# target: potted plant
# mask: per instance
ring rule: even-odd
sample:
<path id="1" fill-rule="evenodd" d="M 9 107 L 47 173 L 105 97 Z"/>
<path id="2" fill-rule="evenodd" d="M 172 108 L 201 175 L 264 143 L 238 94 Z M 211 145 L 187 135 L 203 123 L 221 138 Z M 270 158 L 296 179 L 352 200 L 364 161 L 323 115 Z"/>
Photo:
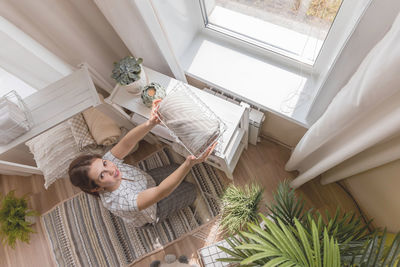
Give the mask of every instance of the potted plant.
<path id="1" fill-rule="evenodd" d="M 131 93 L 136 95 L 140 95 L 143 88 L 147 83 L 147 78 L 143 69 L 142 65 L 143 59 L 141 58 L 136 58 L 131 56 L 127 56 L 119 61 L 114 63 L 114 68 L 112 72 L 112 78 L 117 81 L 118 84 L 125 87 L 127 91 Z"/>
<path id="2" fill-rule="evenodd" d="M 159 84 L 154 82 L 153 82 L 148 85 L 146 85 L 142 91 L 141 96 L 143 102 L 148 108 L 152 107 L 153 101 L 157 99 L 163 99 L 166 95 L 165 89 Z"/>
<path id="3" fill-rule="evenodd" d="M 221 220 L 221 226 L 225 231 L 226 233 L 231 234 L 235 233 L 235 231 L 242 230 L 246 223 L 251 222 L 257 222 L 258 205 L 262 198 L 263 190 L 259 185 L 255 184 L 246 185 L 245 187 L 239 187 L 232 184 L 225 190 L 225 192 L 221 199 L 222 203 Z"/>
<path id="4" fill-rule="evenodd" d="M 263 214 L 259 214 L 263 223 L 263 227 L 253 223 L 248 223 L 246 227 L 236 235 L 232 235 L 226 240 L 232 248 L 218 247 L 231 256 L 227 258 L 220 258 L 219 261 L 235 263 L 245 266 L 289 266 L 332 267 L 346 266 L 351 267 L 372 266 L 376 267 L 391 266 L 398 266 L 400 259 L 400 233 L 396 234 L 392 240 L 386 241 L 389 235 L 386 231 L 368 231 L 371 221 L 362 222 L 361 218 L 352 213 L 341 213 L 339 208 L 332 217 L 327 210 L 325 217 L 316 211 L 304 209 L 305 201 L 296 197 L 288 182 L 280 184 L 274 198 L 276 202 L 267 206 L 271 212 L 272 220 L 266 218 Z"/>
<path id="5" fill-rule="evenodd" d="M 11 190 L 6 196 L 1 196 L 0 201 L 0 238 L 3 244 L 8 244 L 11 248 L 15 248 L 15 244 L 17 239 L 18 239 L 24 242 L 29 243 L 30 238 L 30 234 L 35 232 L 32 228 L 32 223 L 29 219 L 29 217 L 39 215 L 37 211 L 31 210 L 28 209 L 27 201 L 27 197 L 26 195 L 20 198 L 15 196 L 15 190 Z"/>

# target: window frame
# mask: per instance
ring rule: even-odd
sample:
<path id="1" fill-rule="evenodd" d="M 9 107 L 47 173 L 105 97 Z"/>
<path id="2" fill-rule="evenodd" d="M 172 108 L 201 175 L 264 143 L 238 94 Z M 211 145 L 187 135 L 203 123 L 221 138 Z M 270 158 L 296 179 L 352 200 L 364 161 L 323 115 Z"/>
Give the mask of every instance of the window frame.
<path id="1" fill-rule="evenodd" d="M 255 46 L 267 51 L 271 52 L 302 64 L 312 67 L 315 63 L 323 47 L 318 51 L 318 55 L 316 56 L 314 61 L 308 60 L 300 56 L 296 56 L 295 52 L 286 51 L 284 49 L 253 38 L 244 34 L 233 31 L 235 30 L 228 29 L 222 26 L 214 24 L 209 21 L 207 13 L 206 0 L 198 0 L 200 5 L 203 20 L 204 28 L 212 30 L 246 43 L 249 45 Z M 337 12 L 334 19 L 331 24 L 327 34 L 323 42 L 324 44 L 331 28 L 336 18 Z M 342 0 L 342 1 L 338 10 L 339 11 L 341 7 L 343 2 L 347 0 Z"/>
<path id="2" fill-rule="evenodd" d="M 198 0 L 198 9 L 196 12 L 202 22 L 202 27 L 201 32 L 207 36 L 228 42 L 233 45 L 237 46 L 245 51 L 257 54 L 285 66 L 294 68 L 305 74 L 312 76 L 325 76 L 336 61 L 342 50 L 346 44 L 349 38 L 354 31 L 365 11 L 373 0 L 352 1 L 350 0 L 343 0 L 339 9 L 333 21 L 317 57 L 312 65 L 306 63 L 293 57 L 289 57 L 282 53 L 279 53 L 273 49 L 267 49 L 263 46 L 253 42 L 249 42 L 244 39 L 234 35 L 228 34 L 222 30 L 222 27 L 214 26 L 208 27 L 205 24 L 207 20 L 204 15 L 205 5 L 203 6 L 205 0 Z M 352 16 L 352 11 L 358 7 L 361 11 L 356 17 Z"/>
<path id="3" fill-rule="evenodd" d="M 153 37 L 170 66 L 178 66 L 171 69 L 175 77 L 181 77 L 187 75 L 205 83 L 206 84 L 248 101 L 253 101 L 255 106 L 260 105 L 266 110 L 305 126 L 309 125 L 308 121 L 309 111 L 317 105 L 316 101 L 320 94 L 325 95 L 322 91 L 332 72 L 335 68 L 336 61 L 341 57 L 341 51 L 347 47 L 347 42 L 352 39 L 352 35 L 373 0 L 347 1 L 342 2 L 347 5 L 341 8 L 338 13 L 314 66 L 307 65 L 247 43 L 204 27 L 204 23 L 199 0 L 153 0 L 147 1 L 133 0 L 140 12 Z M 232 66 L 234 58 L 223 58 L 224 55 L 231 54 L 239 53 L 241 59 L 245 59 L 247 68 L 258 67 L 258 63 L 288 72 L 305 77 L 308 81 L 302 90 L 313 97 L 306 104 L 301 106 L 296 114 L 287 115 L 271 107 L 249 99 L 246 95 L 235 91 L 229 81 L 231 81 L 223 70 Z M 217 71 L 220 76 L 216 77 L 214 72 L 210 72 L 207 67 L 209 63 L 209 56 L 213 53 L 219 53 L 222 57 L 216 67 L 223 71 Z M 262 71 L 252 72 L 259 81 L 263 81 L 264 77 L 267 73 Z M 209 51 L 200 48 L 205 43 L 212 44 Z M 180 27 L 184 22 L 187 26 L 189 20 L 192 27 Z M 172 6 L 168 10 L 160 4 Z M 179 11 L 179 16 L 175 17 L 175 10 Z M 177 38 L 182 35 L 186 36 L 183 38 Z M 197 70 L 191 69 L 193 65 Z M 183 81 L 187 79 L 177 78 Z"/>

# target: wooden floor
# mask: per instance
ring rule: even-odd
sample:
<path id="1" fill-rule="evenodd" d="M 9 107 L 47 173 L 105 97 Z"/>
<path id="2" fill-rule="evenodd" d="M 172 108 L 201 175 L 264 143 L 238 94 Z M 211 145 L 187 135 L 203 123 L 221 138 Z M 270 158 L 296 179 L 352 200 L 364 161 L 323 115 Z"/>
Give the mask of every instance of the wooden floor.
<path id="1" fill-rule="evenodd" d="M 264 202 L 272 200 L 272 195 L 279 182 L 285 179 L 291 179 L 295 178 L 295 173 L 289 173 L 284 170 L 284 166 L 290 155 L 290 150 L 267 140 L 263 139 L 257 146 L 250 145 L 243 153 L 234 172 L 234 183 L 240 185 L 255 181 L 264 187 L 264 200 L 261 204 L 261 210 L 265 211 Z M 43 186 L 44 181 L 42 176 L 34 175 L 30 177 L 10 176 L 0 175 L 0 192 L 4 194 L 15 188 L 17 195 L 30 194 L 30 207 L 43 213 L 58 203 L 73 196 L 80 191 L 71 185 L 68 179 L 59 180 L 46 191 Z M 54 266 L 54 262 L 44 231 L 37 222 L 34 227 L 38 234 L 33 234 L 29 245 L 18 241 L 15 250 L 3 245 L 0 248 L 0 266 L 34 267 Z M 345 211 L 357 210 L 353 201 L 337 184 L 322 186 L 315 180 L 301 187 L 298 191 L 314 207 L 320 210 L 328 209 L 334 212 L 339 205 Z M 193 236 L 187 236 L 162 250 L 145 258 L 138 262 L 133 266 L 148 266 L 154 260 L 162 260 L 166 254 L 185 255 L 190 259 L 190 263 L 198 263 L 196 250 L 208 244 L 209 240 L 204 239 Z M 137 161 L 158 149 L 146 143 L 141 143 L 139 149 L 129 160 Z M 211 225 L 202 232 L 213 234 L 213 225 Z"/>

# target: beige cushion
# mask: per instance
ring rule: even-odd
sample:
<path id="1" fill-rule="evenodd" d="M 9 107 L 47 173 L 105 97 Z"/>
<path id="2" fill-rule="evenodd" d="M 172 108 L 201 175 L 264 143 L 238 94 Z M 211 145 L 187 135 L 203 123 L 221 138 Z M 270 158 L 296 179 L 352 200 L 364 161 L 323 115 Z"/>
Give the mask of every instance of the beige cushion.
<path id="1" fill-rule="evenodd" d="M 100 111 L 95 108 L 91 108 L 82 112 L 82 113 L 90 132 L 98 145 L 110 146 L 110 145 L 116 144 L 121 134 L 121 131 L 117 124 L 110 118 Z"/>

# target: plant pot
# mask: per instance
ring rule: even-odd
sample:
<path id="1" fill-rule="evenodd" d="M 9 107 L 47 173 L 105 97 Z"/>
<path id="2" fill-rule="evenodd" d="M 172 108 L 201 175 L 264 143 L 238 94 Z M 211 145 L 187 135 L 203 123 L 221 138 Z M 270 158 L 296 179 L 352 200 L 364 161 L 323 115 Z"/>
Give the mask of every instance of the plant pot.
<path id="1" fill-rule="evenodd" d="M 25 216 L 25 221 L 30 223 L 32 225 L 36 223 L 36 216 Z"/>
<path id="2" fill-rule="evenodd" d="M 143 89 L 147 83 L 147 76 L 143 68 L 141 66 L 140 79 L 130 84 L 126 85 L 120 85 L 124 88 L 130 93 L 134 95 L 140 95 Z"/>
<path id="3" fill-rule="evenodd" d="M 165 88 L 163 88 L 160 84 L 152 82 L 144 87 L 141 93 L 141 97 L 143 102 L 147 107 L 151 108 L 152 106 L 153 101 L 157 99 L 163 99 L 166 95 Z"/>

